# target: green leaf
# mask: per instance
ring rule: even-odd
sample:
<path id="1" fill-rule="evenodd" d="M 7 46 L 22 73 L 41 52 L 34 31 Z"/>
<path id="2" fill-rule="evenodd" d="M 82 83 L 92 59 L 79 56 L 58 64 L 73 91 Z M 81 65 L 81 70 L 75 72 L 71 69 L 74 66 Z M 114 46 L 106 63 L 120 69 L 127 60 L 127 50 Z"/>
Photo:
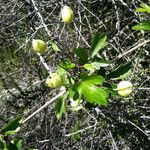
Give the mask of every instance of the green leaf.
<path id="1" fill-rule="evenodd" d="M 58 67 L 56 72 L 61 76 L 63 83 L 64 84 L 69 84 L 69 77 L 68 76 L 69 74 L 66 70 L 59 66 L 60 67 Z"/>
<path id="2" fill-rule="evenodd" d="M 21 139 L 15 139 L 14 142 L 15 145 L 17 146 L 18 150 L 21 150 L 22 148 L 22 144 L 23 140 Z"/>
<path id="3" fill-rule="evenodd" d="M 107 77 L 108 79 L 113 78 L 113 79 L 118 78 L 122 76 L 128 72 L 131 68 L 132 64 L 132 62 L 128 62 L 128 63 L 122 65 L 122 64 L 117 68 L 108 74 Z"/>
<path id="4" fill-rule="evenodd" d="M 150 8 L 147 4 L 143 3 L 140 4 L 141 9 L 139 8 L 136 9 L 136 12 L 142 12 L 140 11 L 150 13 Z M 140 10 L 142 9 L 146 11 L 144 11 Z"/>
<path id="5" fill-rule="evenodd" d="M 99 70 L 101 66 L 102 67 L 106 67 L 110 65 L 110 62 L 105 60 L 100 60 L 102 61 L 94 62 L 90 63 L 95 67 L 95 69 Z"/>
<path id="6" fill-rule="evenodd" d="M 105 35 L 99 35 L 99 33 L 96 33 L 92 41 L 91 47 L 92 55 L 91 57 L 93 57 L 102 49 L 107 46 L 107 44 L 106 39 L 107 41 L 107 36 Z"/>
<path id="7" fill-rule="evenodd" d="M 97 86 L 93 84 L 89 84 L 88 82 L 82 82 L 79 87 L 79 91 L 88 102 L 93 103 L 99 104 L 102 105 L 107 106 L 107 101 L 109 94 L 105 89 L 98 87 Z"/>
<path id="8" fill-rule="evenodd" d="M 76 54 L 79 59 L 79 63 L 81 64 L 85 64 L 87 62 L 88 58 L 87 49 L 83 48 L 76 48 L 73 50 L 75 54 Z"/>
<path id="9" fill-rule="evenodd" d="M 91 64 L 85 64 L 84 67 L 86 70 L 91 70 L 89 71 L 94 70 L 95 70 L 95 67 Z"/>
<path id="10" fill-rule="evenodd" d="M 73 63 L 69 63 L 67 64 L 66 65 L 66 69 L 71 69 L 75 67 L 75 64 Z"/>
<path id="11" fill-rule="evenodd" d="M 136 12 L 145 12 L 147 11 L 143 8 L 138 8 L 137 7 Z"/>
<path id="12" fill-rule="evenodd" d="M 78 96 L 80 96 L 76 89 L 78 86 L 78 84 L 76 84 L 74 85 L 68 89 L 69 94 L 69 98 L 73 98 L 71 99 L 76 100 L 82 98 Z"/>
<path id="13" fill-rule="evenodd" d="M 84 82 L 88 82 L 88 84 L 93 84 L 98 85 L 99 83 L 99 85 L 103 83 L 105 80 L 102 76 L 98 75 L 89 75 L 91 76 L 86 76 L 83 80 Z"/>
<path id="14" fill-rule="evenodd" d="M 79 95 L 83 95 L 83 96 L 88 102 L 93 103 L 100 104 L 105 106 L 107 105 L 107 101 L 109 94 L 104 88 L 96 86 L 103 83 L 102 82 L 104 81 L 104 78 L 100 76 L 96 75 L 92 75 L 87 77 L 79 84 L 79 85 L 77 89 L 79 93 Z"/>
<path id="15" fill-rule="evenodd" d="M 131 69 L 129 70 L 124 74 L 119 77 L 115 78 L 115 80 L 125 79 L 129 76 L 130 76 L 132 72 Z"/>
<path id="16" fill-rule="evenodd" d="M 53 50 L 57 52 L 60 51 L 61 51 L 57 44 L 55 43 L 57 42 L 51 42 L 51 46 Z"/>
<path id="17" fill-rule="evenodd" d="M 93 62 L 90 64 L 85 64 L 84 67 L 86 70 L 92 70 L 90 71 L 94 70 L 92 71 L 97 70 L 98 70 L 102 67 L 106 67 L 110 65 L 110 62 L 109 61 L 101 60 L 103 61 Z"/>
<path id="18" fill-rule="evenodd" d="M 9 121 L 9 123 L 4 126 L 1 131 L 5 134 L 13 134 L 17 132 L 19 127 L 21 126 L 21 121 L 22 117 L 20 116 L 19 116 L 14 119 Z"/>
<path id="19" fill-rule="evenodd" d="M 61 119 L 61 118 L 64 112 L 65 114 L 66 110 L 66 106 L 65 102 L 66 98 L 66 95 L 64 95 L 64 97 L 59 98 L 57 103 L 56 104 L 55 108 L 56 114 L 56 116 L 58 120 Z"/>
<path id="20" fill-rule="evenodd" d="M 142 21 L 142 22 L 132 27 L 133 30 L 150 30 L 150 21 Z"/>
<path id="21" fill-rule="evenodd" d="M 69 59 L 65 59 L 62 63 L 61 66 L 66 69 L 71 69 L 75 67 L 75 64 L 70 61 Z"/>

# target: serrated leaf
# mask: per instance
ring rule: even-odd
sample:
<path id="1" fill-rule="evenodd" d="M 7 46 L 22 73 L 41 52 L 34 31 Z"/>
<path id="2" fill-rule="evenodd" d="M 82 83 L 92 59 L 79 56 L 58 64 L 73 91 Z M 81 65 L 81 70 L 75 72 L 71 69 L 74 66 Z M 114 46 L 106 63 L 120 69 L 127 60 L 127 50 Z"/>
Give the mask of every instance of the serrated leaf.
<path id="1" fill-rule="evenodd" d="M 125 74 L 126 73 L 131 69 L 132 63 L 133 62 L 129 62 L 127 63 L 122 65 L 122 64 L 114 70 L 107 75 L 108 80 L 109 79 L 112 78 L 113 79 L 118 78 Z"/>
<path id="2" fill-rule="evenodd" d="M 107 106 L 107 100 L 109 95 L 107 91 L 102 88 L 98 87 L 97 86 L 93 84 L 89 84 L 88 82 L 82 82 L 79 87 L 79 91 L 87 101 L 91 103 L 95 103 L 101 105 Z"/>
<path id="3" fill-rule="evenodd" d="M 76 54 L 79 59 L 79 63 L 81 64 L 85 64 L 87 62 L 88 58 L 88 56 L 87 52 L 88 54 L 87 49 L 83 48 L 76 48 L 73 50 L 75 54 Z"/>
<path id="4" fill-rule="evenodd" d="M 142 21 L 142 22 L 132 27 L 133 30 L 150 30 L 150 21 Z"/>
<path id="5" fill-rule="evenodd" d="M 100 76 L 96 75 L 92 75 L 87 77 L 79 84 L 79 85 L 77 89 L 79 93 L 79 95 L 83 95 L 83 96 L 88 102 L 93 103 L 94 103 L 106 106 L 107 104 L 107 102 L 109 94 L 104 88 L 96 86 L 103 83 L 101 82 L 104 82 L 104 78 Z"/>
<path id="6" fill-rule="evenodd" d="M 92 55 L 91 57 L 94 57 L 99 51 L 105 47 L 106 47 L 107 44 L 106 39 L 107 41 L 107 36 L 105 35 L 100 35 L 97 33 L 96 33 L 92 41 L 91 47 Z"/>
<path id="7" fill-rule="evenodd" d="M 17 117 L 14 119 L 9 121 L 9 123 L 4 126 L 1 131 L 5 134 L 13 134 L 18 131 L 18 129 L 21 125 L 21 121 L 22 117 L 20 116 L 18 117 Z"/>
<path id="8" fill-rule="evenodd" d="M 58 120 L 61 119 L 62 115 L 66 112 L 66 105 L 65 101 L 66 99 L 66 95 L 64 95 L 64 97 L 59 98 L 57 103 L 56 104 L 55 108 L 56 114 L 56 116 Z"/>

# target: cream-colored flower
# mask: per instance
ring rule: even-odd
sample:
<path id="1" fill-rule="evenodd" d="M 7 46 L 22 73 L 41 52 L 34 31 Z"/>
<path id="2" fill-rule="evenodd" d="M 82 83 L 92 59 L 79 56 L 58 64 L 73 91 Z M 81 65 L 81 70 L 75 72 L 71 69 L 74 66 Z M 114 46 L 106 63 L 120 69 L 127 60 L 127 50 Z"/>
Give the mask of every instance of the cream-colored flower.
<path id="1" fill-rule="evenodd" d="M 130 95 L 133 90 L 133 86 L 131 82 L 129 81 L 121 81 L 117 86 L 117 88 L 118 94 L 124 97 L 126 97 L 126 96 Z"/>
<path id="2" fill-rule="evenodd" d="M 62 21 L 66 23 L 72 23 L 73 19 L 74 19 L 74 15 L 73 11 L 70 7 L 66 6 L 65 5 L 62 9 L 61 13 Z"/>
<path id="3" fill-rule="evenodd" d="M 43 40 L 37 39 L 33 39 L 32 44 L 33 50 L 39 53 L 44 53 L 47 49 L 47 45 Z"/>
<path id="4" fill-rule="evenodd" d="M 59 74 L 55 73 L 53 73 L 50 75 L 51 76 L 46 79 L 46 83 L 48 86 L 49 87 L 53 88 L 57 88 L 61 86 L 62 86 L 63 82 Z"/>

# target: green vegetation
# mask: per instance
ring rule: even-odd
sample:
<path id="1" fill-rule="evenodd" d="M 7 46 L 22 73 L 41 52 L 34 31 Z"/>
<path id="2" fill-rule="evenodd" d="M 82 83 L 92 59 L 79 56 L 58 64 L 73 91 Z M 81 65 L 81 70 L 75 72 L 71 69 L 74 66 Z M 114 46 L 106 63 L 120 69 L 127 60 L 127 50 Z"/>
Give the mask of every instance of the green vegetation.
<path id="1" fill-rule="evenodd" d="M 105 1 L 77 1 L 73 0 L 62 2 L 55 0 L 45 1 L 29 0 L 11 1 L 9 0 L 0 2 L 1 13 L 0 48 L 0 113 L 0 150 L 31 150 L 42 149 L 46 150 L 63 149 L 82 149 L 86 150 L 117 149 L 150 149 L 150 140 L 149 111 L 150 107 L 149 98 L 149 72 L 150 54 L 149 50 L 150 38 L 150 21 L 149 17 L 150 13 L 150 1 L 145 2 L 133 0 L 128 2 L 111 0 Z"/>

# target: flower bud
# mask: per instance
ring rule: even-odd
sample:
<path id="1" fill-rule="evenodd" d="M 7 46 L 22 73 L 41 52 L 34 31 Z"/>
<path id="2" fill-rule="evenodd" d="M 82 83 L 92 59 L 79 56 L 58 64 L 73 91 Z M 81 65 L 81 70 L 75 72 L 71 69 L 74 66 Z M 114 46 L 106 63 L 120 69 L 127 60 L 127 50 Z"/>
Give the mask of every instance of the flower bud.
<path id="1" fill-rule="evenodd" d="M 54 88 L 58 88 L 58 87 L 62 86 L 63 82 L 59 74 L 55 73 L 53 73 L 50 75 L 51 77 L 50 79 L 49 76 L 46 80 L 46 85 L 47 83 L 48 87 Z"/>
<path id="2" fill-rule="evenodd" d="M 129 81 L 121 81 L 117 86 L 118 94 L 124 97 L 125 97 L 131 94 L 132 90 L 133 90 L 133 86 L 131 82 Z"/>
<path id="3" fill-rule="evenodd" d="M 62 8 L 61 15 L 63 22 L 68 23 L 72 23 L 73 19 L 74 19 L 74 15 L 73 11 L 70 7 L 66 6 L 65 6 Z"/>
<path id="4" fill-rule="evenodd" d="M 32 44 L 33 50 L 39 53 L 44 53 L 45 52 L 47 48 L 47 44 L 42 40 L 38 39 L 33 39 Z"/>

